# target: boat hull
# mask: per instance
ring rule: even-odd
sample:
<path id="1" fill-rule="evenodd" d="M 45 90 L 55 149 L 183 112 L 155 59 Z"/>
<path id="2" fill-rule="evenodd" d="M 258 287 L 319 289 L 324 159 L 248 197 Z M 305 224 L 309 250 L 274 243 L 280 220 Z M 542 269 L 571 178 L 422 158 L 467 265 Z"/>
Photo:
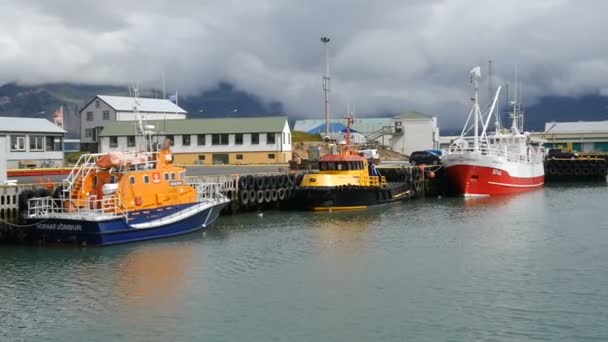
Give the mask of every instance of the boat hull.
<path id="1" fill-rule="evenodd" d="M 479 196 L 502 195 L 526 192 L 544 187 L 544 173 L 532 172 L 528 172 L 529 175 L 522 177 L 513 176 L 509 170 L 496 166 L 492 167 L 483 165 L 473 164 L 458 164 L 445 167 L 448 180 L 450 193 L 454 195 L 467 196 Z"/>
<path id="2" fill-rule="evenodd" d="M 297 188 L 293 202 L 295 206 L 300 209 L 318 211 L 343 210 L 349 210 L 364 209 L 370 206 L 385 204 L 401 201 L 408 199 L 410 195 L 406 183 L 392 184 L 385 188 L 377 187 L 354 186 L 332 187 L 301 187 Z"/>
<path id="3" fill-rule="evenodd" d="M 122 217 L 116 217 L 105 220 L 89 220 L 81 218 L 30 218 L 25 221 L 30 227 L 24 229 L 25 240 L 32 241 L 42 241 L 52 243 L 72 243 L 103 246 L 140 241 L 175 236 L 190 233 L 207 227 L 213 223 L 219 215 L 221 210 L 228 202 L 228 201 L 197 207 L 197 204 L 189 204 L 164 207 L 134 212 L 130 213 L 128 222 Z M 182 212 L 189 213 L 179 220 L 168 220 L 167 224 L 162 224 L 163 219 L 171 215 L 178 215 Z M 147 227 L 151 222 L 160 222 L 162 223 Z"/>

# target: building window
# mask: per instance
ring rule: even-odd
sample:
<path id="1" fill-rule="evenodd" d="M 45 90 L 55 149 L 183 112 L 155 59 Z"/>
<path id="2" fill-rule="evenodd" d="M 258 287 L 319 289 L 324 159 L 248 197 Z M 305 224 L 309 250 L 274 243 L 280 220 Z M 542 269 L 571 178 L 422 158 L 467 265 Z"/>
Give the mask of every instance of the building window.
<path id="1" fill-rule="evenodd" d="M 273 152 L 272 154 L 268 154 L 268 159 L 275 159 L 275 155 Z"/>
<path id="2" fill-rule="evenodd" d="M 236 154 L 236 159 L 239 160 L 243 160 L 243 155 L 241 154 Z"/>
<path id="3" fill-rule="evenodd" d="M 90 128 L 86 128 L 85 131 L 85 137 L 91 137 L 92 135 L 92 129 Z"/>
<path id="4" fill-rule="evenodd" d="M 150 179 L 149 176 L 150 175 L 144 175 L 143 179 L 144 183 L 145 184 L 149 184 Z"/>
<path id="5" fill-rule="evenodd" d="M 287 133 L 287 144 L 291 145 L 291 134 L 289 133 Z"/>
<path id="6" fill-rule="evenodd" d="M 267 144 L 275 144 L 275 133 L 267 133 Z"/>
<path id="7" fill-rule="evenodd" d="M 239 133 L 235 134 L 235 144 L 238 145 L 242 145 L 243 143 L 243 135 L 242 133 Z"/>
<path id="8" fill-rule="evenodd" d="M 100 108 L 100 100 L 96 100 L 95 105 L 96 108 Z"/>
<path id="9" fill-rule="evenodd" d="M 87 121 L 93 121 L 93 112 L 91 111 L 86 113 L 87 117 Z"/>
<path id="10" fill-rule="evenodd" d="M 179 175 L 179 180 L 184 180 L 185 178 L 185 174 L 184 172 L 180 172 Z"/>
<path id="11" fill-rule="evenodd" d="M 45 137 L 45 151 L 55 151 L 54 137 L 52 136 L 49 136 Z"/>
<path id="12" fill-rule="evenodd" d="M 198 135 L 197 136 L 197 145 L 201 146 L 206 144 L 206 136 L 204 134 L 200 134 Z"/>
<path id="13" fill-rule="evenodd" d="M 136 145 L 135 140 L 135 136 L 127 136 L 127 146 L 130 147 L 134 147 Z"/>
<path id="14" fill-rule="evenodd" d="M 182 145 L 185 146 L 190 146 L 191 142 L 191 136 L 189 135 L 183 135 L 182 138 Z"/>
<path id="15" fill-rule="evenodd" d="M 116 136 L 111 136 L 110 138 L 109 136 L 110 142 L 110 147 L 114 147 L 112 148 L 118 147 L 118 140 Z"/>
<path id="16" fill-rule="evenodd" d="M 228 145 L 228 134 L 213 134 L 212 137 L 212 145 Z"/>
<path id="17" fill-rule="evenodd" d="M 11 151 L 25 151 L 25 136 L 11 136 Z"/>
<path id="18" fill-rule="evenodd" d="M 259 133 L 251 133 L 251 144 L 259 144 Z"/>
<path id="19" fill-rule="evenodd" d="M 30 136 L 29 139 L 30 145 L 29 147 L 30 151 L 43 151 L 44 149 L 44 145 L 43 147 L 44 141 L 44 137 L 42 136 Z"/>
<path id="20" fill-rule="evenodd" d="M 205 155 L 199 155 L 198 158 L 199 161 L 204 161 L 205 159 Z"/>
<path id="21" fill-rule="evenodd" d="M 282 134 L 282 139 L 281 144 L 285 144 L 286 142 L 286 135 L 284 131 Z"/>
<path id="22" fill-rule="evenodd" d="M 166 139 L 169 139 L 170 141 L 170 146 L 174 146 L 174 136 L 172 135 L 168 135 L 167 134 Z"/>
<path id="23" fill-rule="evenodd" d="M 110 118 L 109 111 L 103 111 L 103 120 L 110 120 Z"/>

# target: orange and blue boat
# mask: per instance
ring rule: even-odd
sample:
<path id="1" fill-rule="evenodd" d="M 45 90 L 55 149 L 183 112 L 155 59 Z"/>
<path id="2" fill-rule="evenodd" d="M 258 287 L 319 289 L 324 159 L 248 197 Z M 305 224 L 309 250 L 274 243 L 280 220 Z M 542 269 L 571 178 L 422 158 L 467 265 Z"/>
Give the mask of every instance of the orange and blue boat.
<path id="1" fill-rule="evenodd" d="M 28 204 L 24 216 L 26 223 L 24 230 L 26 240 L 94 245 L 109 245 L 168 237 L 193 232 L 207 227 L 216 221 L 222 208 L 230 202 L 224 194 L 225 184 L 204 182 L 186 176 L 186 169 L 174 165 L 169 141 L 166 140 L 162 146 L 150 143 L 144 151 L 116 152 L 82 155 L 60 187 L 50 196 L 36 198 L 32 192 L 23 192 L 19 201 Z"/>

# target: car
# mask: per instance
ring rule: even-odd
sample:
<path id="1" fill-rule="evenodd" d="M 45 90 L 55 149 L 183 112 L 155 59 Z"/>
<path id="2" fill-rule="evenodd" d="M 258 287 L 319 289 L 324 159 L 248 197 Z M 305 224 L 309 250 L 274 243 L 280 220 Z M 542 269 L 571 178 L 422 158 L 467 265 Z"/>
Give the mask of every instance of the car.
<path id="1" fill-rule="evenodd" d="M 436 165 L 441 163 L 441 157 L 437 154 L 431 151 L 416 151 L 411 154 L 409 158 L 410 165 L 423 165 L 421 164 L 430 165 Z"/>
<path id="2" fill-rule="evenodd" d="M 559 148 L 553 148 L 555 149 L 550 149 L 547 154 L 547 158 L 550 159 L 575 159 L 579 157 L 579 153 L 567 151 Z"/>

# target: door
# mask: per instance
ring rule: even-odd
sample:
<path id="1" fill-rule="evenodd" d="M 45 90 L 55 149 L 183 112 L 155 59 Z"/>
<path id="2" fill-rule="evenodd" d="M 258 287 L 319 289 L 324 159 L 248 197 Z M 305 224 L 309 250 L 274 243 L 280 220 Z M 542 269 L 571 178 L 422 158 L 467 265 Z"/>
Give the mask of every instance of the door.
<path id="1" fill-rule="evenodd" d="M 212 161 L 214 165 L 225 165 L 229 164 L 229 154 L 213 154 L 212 157 Z"/>

